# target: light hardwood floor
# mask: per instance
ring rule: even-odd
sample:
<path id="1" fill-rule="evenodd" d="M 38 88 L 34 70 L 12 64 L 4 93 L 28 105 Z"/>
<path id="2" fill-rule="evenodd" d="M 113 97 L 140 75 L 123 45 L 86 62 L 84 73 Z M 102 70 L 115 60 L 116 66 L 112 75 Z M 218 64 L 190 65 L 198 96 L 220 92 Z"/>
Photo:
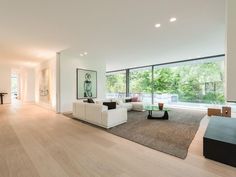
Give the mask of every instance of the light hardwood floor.
<path id="1" fill-rule="evenodd" d="M 220 176 L 231 177 L 236 177 L 236 168 L 232 167 L 206 159 L 202 156 L 202 138 L 209 119 L 206 117 L 202 120 L 201 125 L 190 147 L 187 158 L 184 160 L 156 151 L 116 136 L 99 129 L 68 118 L 50 111 L 46 110 L 35 105 L 20 105 L 16 106 L 4 105 L 0 107 L 0 177 L 119 177 L 200 177 L 216 177 Z"/>

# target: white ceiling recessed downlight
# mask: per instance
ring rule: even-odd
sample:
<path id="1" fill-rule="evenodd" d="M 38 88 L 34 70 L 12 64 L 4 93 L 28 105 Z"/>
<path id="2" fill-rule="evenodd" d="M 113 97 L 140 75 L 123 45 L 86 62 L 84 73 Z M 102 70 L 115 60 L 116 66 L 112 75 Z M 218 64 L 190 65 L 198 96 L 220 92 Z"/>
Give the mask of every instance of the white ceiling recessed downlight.
<path id="1" fill-rule="evenodd" d="M 169 21 L 172 22 L 174 22 L 178 19 L 174 17 L 172 17 L 172 19 L 171 17 Z"/>
<path id="2" fill-rule="evenodd" d="M 88 55 L 88 52 L 84 52 L 79 54 L 81 55 L 79 56 L 83 57 Z"/>
<path id="3" fill-rule="evenodd" d="M 161 27 L 161 24 L 155 24 L 156 29 L 157 28 Z"/>

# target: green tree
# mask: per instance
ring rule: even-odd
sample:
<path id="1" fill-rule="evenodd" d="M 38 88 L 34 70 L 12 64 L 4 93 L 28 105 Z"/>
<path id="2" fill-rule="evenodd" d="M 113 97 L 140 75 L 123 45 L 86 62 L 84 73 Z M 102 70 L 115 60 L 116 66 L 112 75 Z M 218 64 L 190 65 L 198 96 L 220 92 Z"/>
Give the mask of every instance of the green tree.
<path id="1" fill-rule="evenodd" d="M 110 74 L 106 76 L 106 88 L 108 93 L 124 93 L 126 90 L 126 77 L 124 73 L 119 73 L 117 74 Z"/>
<path id="2" fill-rule="evenodd" d="M 156 93 L 169 93 L 171 89 L 172 77 L 171 78 L 172 72 L 170 68 L 160 68 L 162 69 L 155 70 L 154 74 L 154 78 L 153 85 L 154 91 L 156 91 Z"/>
<path id="3" fill-rule="evenodd" d="M 130 92 L 135 93 L 151 93 L 152 91 L 152 81 L 151 70 L 147 69 L 149 70 L 135 70 L 131 72 L 130 73 Z"/>
<path id="4" fill-rule="evenodd" d="M 214 61 L 212 62 L 199 63 L 191 64 L 185 64 L 177 66 L 171 67 L 159 68 L 155 68 L 153 82 L 152 79 L 152 73 L 150 68 L 147 69 L 133 70 L 130 71 L 130 93 L 152 93 L 152 89 L 154 93 L 163 94 L 176 94 L 179 96 L 179 100 L 183 102 L 191 102 L 214 103 L 225 103 L 224 88 L 224 61 Z M 114 93 L 125 92 L 126 89 L 125 84 L 125 73 L 121 74 L 107 75 L 107 89 L 109 93 Z"/>

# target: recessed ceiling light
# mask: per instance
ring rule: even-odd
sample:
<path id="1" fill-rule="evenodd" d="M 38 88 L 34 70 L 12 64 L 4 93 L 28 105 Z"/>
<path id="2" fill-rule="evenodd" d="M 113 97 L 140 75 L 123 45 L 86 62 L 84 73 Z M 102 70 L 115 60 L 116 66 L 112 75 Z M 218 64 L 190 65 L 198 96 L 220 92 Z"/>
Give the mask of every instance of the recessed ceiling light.
<path id="1" fill-rule="evenodd" d="M 171 17 L 173 18 L 170 18 L 170 22 L 175 22 L 177 19 L 175 17 Z"/>
<path id="2" fill-rule="evenodd" d="M 84 52 L 84 55 L 88 55 L 88 53 L 86 52 Z"/>
<path id="3" fill-rule="evenodd" d="M 155 24 L 156 29 L 157 28 L 161 27 L 161 24 Z"/>
<path id="4" fill-rule="evenodd" d="M 85 54 L 80 54 L 81 57 L 85 56 L 83 55 Z"/>

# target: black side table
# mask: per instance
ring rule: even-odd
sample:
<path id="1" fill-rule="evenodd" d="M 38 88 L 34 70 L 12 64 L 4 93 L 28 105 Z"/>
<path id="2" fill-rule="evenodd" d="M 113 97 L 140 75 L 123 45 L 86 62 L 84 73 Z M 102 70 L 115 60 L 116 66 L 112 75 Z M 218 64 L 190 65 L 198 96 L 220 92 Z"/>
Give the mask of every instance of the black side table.
<path id="1" fill-rule="evenodd" d="M 203 139 L 203 154 L 206 158 L 210 159 L 226 164 L 236 167 L 236 119 L 234 118 L 213 117 L 211 117 Z"/>
<path id="2" fill-rule="evenodd" d="M 148 115 L 147 119 L 159 119 L 168 120 L 169 119 L 168 110 L 148 110 Z M 164 115 L 161 117 L 153 116 L 153 111 L 157 111 L 164 112 Z"/>
<path id="3" fill-rule="evenodd" d="M 0 96 L 1 104 L 3 104 L 3 96 L 7 94 L 8 93 L 0 93 Z"/>

